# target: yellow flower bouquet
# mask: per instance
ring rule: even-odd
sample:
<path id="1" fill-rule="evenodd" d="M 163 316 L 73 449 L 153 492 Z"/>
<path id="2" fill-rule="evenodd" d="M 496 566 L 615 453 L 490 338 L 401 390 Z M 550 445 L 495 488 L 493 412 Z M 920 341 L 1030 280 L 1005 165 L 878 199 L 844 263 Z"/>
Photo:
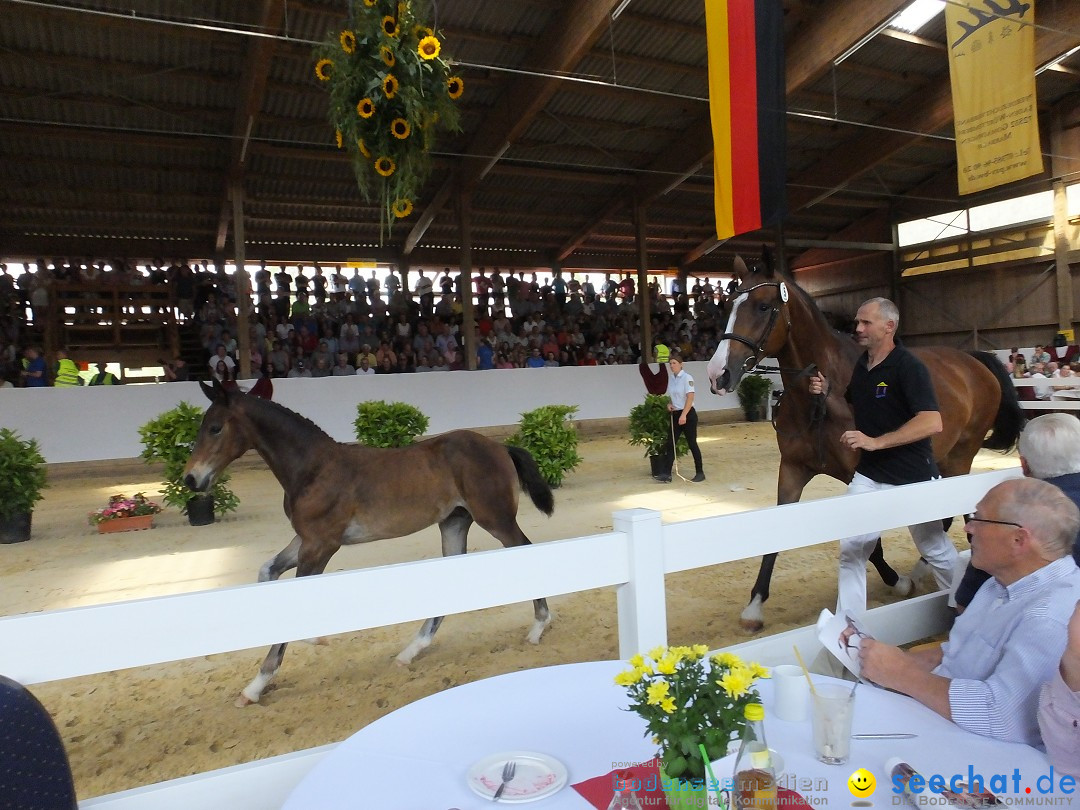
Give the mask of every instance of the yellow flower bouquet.
<path id="1" fill-rule="evenodd" d="M 719 653 L 707 658 L 708 649 L 705 645 L 657 647 L 645 656 L 639 654 L 629 659 L 630 669 L 616 676 L 615 683 L 626 688 L 631 702 L 629 708 L 639 714 L 647 722 L 647 732 L 659 746 L 660 765 L 669 779 L 698 781 L 706 779 L 706 763 L 702 760 L 699 744 L 704 745 L 710 761 L 725 757 L 731 743 L 737 741 L 746 723 L 744 713 L 747 704 L 762 702 L 752 686 L 757 680 L 769 677 L 768 669 L 756 663 L 747 663 L 733 653 Z"/>

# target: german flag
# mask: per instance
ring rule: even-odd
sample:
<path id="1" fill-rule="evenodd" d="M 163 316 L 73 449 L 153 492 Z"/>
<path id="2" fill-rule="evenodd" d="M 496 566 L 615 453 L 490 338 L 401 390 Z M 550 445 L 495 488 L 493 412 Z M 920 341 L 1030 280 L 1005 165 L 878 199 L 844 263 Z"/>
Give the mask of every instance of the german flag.
<path id="1" fill-rule="evenodd" d="M 711 123 L 714 143 L 714 188 L 717 237 L 722 240 L 780 222 L 785 213 L 786 139 L 782 0 L 705 0 Z"/>

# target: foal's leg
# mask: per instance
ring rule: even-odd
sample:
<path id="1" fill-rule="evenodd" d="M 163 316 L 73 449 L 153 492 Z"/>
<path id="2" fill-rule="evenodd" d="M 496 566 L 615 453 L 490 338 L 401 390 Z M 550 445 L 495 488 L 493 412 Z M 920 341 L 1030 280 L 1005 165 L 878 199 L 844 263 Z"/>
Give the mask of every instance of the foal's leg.
<path id="1" fill-rule="evenodd" d="M 511 515 L 501 521 L 490 522 L 486 520 L 477 520 L 481 527 L 487 530 L 507 548 L 532 544 L 516 522 L 516 516 Z M 527 635 L 527 639 L 530 643 L 538 644 L 544 631 L 551 623 L 553 617 L 545 598 L 533 599 L 534 611 L 534 621 Z"/>
<path id="2" fill-rule="evenodd" d="M 778 553 L 773 552 L 763 556 L 759 566 L 759 572 L 752 588 L 751 599 L 740 615 L 739 622 L 741 628 L 748 633 L 760 632 L 764 626 L 763 603 L 768 600 L 770 593 L 770 586 Z M 783 452 L 778 475 L 778 494 L 777 501 L 779 505 L 797 502 L 800 498 L 805 487 L 816 472 L 798 462 L 784 461 Z"/>
<path id="3" fill-rule="evenodd" d="M 467 550 L 467 534 L 473 523 L 473 516 L 464 507 L 457 507 L 439 525 L 442 541 L 442 553 L 444 557 L 464 554 Z M 441 625 L 444 617 L 440 616 L 427 619 L 412 641 L 397 655 L 396 662 L 402 666 L 407 666 L 423 650 L 430 646 L 433 637 Z"/>
<path id="4" fill-rule="evenodd" d="M 242 691 L 235 704 L 240 708 L 258 702 L 264 689 L 271 682 L 282 662 L 287 643 L 280 643 L 272 646 L 263 662 L 257 675 Z M 289 551 L 295 543 L 299 548 L 298 561 L 296 565 L 297 577 L 321 574 L 339 546 L 303 547 L 296 538 L 288 547 L 277 555 L 276 560 Z"/>
<path id="5" fill-rule="evenodd" d="M 260 568 L 258 582 L 275 581 L 285 572 L 297 567 L 299 552 L 301 545 L 301 539 L 299 535 L 295 535 L 292 541 L 282 550 Z"/>

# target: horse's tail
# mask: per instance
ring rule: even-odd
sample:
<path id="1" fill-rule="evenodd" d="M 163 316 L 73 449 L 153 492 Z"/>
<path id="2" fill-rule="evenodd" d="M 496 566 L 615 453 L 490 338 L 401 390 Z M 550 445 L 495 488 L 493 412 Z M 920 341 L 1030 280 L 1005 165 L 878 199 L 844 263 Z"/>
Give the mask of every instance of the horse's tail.
<path id="1" fill-rule="evenodd" d="M 505 446 L 514 463 L 522 489 L 528 494 L 537 509 L 549 516 L 554 512 L 554 502 L 552 490 L 541 474 L 538 466 L 532 455 L 524 448 L 509 445 Z"/>
<path id="2" fill-rule="evenodd" d="M 1008 451 L 1014 447 L 1018 440 L 1026 419 L 1011 378 L 1004 366 L 994 353 L 972 350 L 971 355 L 995 375 L 1001 389 L 1000 403 L 990 436 L 985 439 L 983 446 L 989 449 Z"/>

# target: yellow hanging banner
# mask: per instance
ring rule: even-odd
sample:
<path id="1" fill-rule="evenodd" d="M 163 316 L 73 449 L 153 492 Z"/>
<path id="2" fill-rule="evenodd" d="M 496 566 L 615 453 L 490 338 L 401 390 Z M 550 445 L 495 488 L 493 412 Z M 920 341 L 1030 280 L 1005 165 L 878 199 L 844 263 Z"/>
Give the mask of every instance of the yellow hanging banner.
<path id="1" fill-rule="evenodd" d="M 1038 128 L 1034 63 L 1034 0 L 950 0 L 945 8 L 958 167 L 958 185 L 960 194 L 970 194 L 1037 174 L 1043 169 Z"/>

